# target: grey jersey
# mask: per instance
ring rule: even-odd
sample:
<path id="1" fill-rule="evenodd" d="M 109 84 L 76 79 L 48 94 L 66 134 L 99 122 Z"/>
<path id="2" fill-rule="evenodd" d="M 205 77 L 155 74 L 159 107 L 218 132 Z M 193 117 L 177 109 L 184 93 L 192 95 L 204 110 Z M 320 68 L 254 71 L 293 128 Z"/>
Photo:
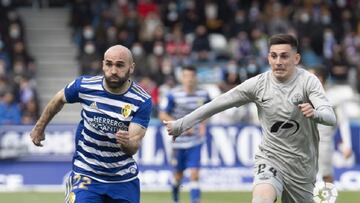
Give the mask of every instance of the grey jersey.
<path id="1" fill-rule="evenodd" d="M 319 134 L 317 128 L 317 123 L 312 119 L 305 118 L 297 105 L 301 103 L 310 103 L 317 109 L 322 106 L 331 106 L 325 95 L 322 85 L 316 77 L 303 69 L 298 68 L 294 76 L 287 83 L 279 83 L 271 76 L 271 72 L 267 72 L 249 80 L 240 88 L 245 90 L 250 98 L 255 102 L 258 108 L 258 113 L 264 137 L 256 155 L 256 161 L 263 159 L 271 163 L 285 173 L 283 173 L 284 178 L 288 178 L 298 182 L 307 182 L 315 180 L 318 167 L 317 161 L 318 157 Z"/>
<path id="2" fill-rule="evenodd" d="M 295 74 L 286 83 L 280 83 L 273 78 L 270 71 L 264 73 L 249 79 L 226 93 L 220 96 L 181 119 L 177 120 L 173 123 L 173 134 L 178 135 L 183 131 L 195 124 L 223 110 L 236 106 L 240 106 L 253 101 L 257 105 L 259 118 L 262 128 L 264 137 L 255 158 L 257 162 L 262 160 L 267 161 L 279 169 L 284 178 L 302 183 L 315 181 L 317 167 L 319 135 L 317 129 L 317 122 L 329 125 L 334 125 L 336 121 L 335 116 L 330 104 L 325 95 L 322 85 L 316 76 L 301 68 L 297 68 Z M 305 118 L 297 106 L 299 103 L 311 103 L 315 110 L 315 115 L 313 119 Z"/>

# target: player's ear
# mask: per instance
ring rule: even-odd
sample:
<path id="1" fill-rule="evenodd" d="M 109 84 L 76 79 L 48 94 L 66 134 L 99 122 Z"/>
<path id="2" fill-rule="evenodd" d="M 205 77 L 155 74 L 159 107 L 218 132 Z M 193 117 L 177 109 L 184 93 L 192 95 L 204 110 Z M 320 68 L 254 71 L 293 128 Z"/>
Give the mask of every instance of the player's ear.
<path id="1" fill-rule="evenodd" d="M 132 74 L 134 71 L 136 64 L 133 62 L 130 67 L 130 73 Z"/>
<path id="2" fill-rule="evenodd" d="M 295 64 L 298 65 L 301 59 L 301 55 L 298 53 L 296 53 L 295 58 Z"/>

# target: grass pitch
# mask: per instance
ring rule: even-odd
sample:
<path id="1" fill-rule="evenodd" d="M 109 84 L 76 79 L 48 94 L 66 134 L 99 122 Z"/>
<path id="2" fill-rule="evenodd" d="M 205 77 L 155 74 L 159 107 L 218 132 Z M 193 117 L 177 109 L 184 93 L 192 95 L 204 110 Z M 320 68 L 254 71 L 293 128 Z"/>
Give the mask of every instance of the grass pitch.
<path id="1" fill-rule="evenodd" d="M 0 192 L 0 202 L 3 203 L 64 203 L 64 193 L 40 192 Z M 251 192 L 203 192 L 201 203 L 249 203 L 251 202 Z M 167 203 L 171 202 L 170 192 L 142 192 L 141 203 Z M 360 198 L 360 191 L 356 191 L 354 192 L 339 192 L 338 200 L 337 203 L 358 203 Z M 186 192 L 181 192 L 181 203 L 189 203 L 189 194 Z M 280 201 L 277 202 L 280 203 Z"/>

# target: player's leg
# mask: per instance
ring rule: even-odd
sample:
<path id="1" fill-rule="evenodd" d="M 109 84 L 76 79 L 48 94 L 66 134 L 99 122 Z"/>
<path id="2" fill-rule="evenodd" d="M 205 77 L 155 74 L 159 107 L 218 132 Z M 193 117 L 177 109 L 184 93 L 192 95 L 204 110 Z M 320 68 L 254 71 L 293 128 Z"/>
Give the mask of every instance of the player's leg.
<path id="1" fill-rule="evenodd" d="M 199 179 L 200 160 L 201 150 L 201 146 L 203 145 L 198 145 L 188 149 L 187 154 L 187 168 L 189 168 L 190 172 L 190 193 L 191 203 L 199 203 L 200 201 L 201 193 Z"/>
<path id="2" fill-rule="evenodd" d="M 323 139 L 322 141 L 320 137 L 319 148 L 319 162 L 318 160 L 319 166 L 319 174 L 321 175 L 324 182 L 333 182 L 333 166 L 332 159 L 334 151 L 334 143 L 333 139 Z"/>
<path id="3" fill-rule="evenodd" d="M 313 197 L 314 184 L 312 183 L 303 183 L 293 182 L 295 181 L 284 180 L 285 184 L 284 185 L 284 191 L 282 197 L 282 203 L 304 202 L 313 202 Z"/>
<path id="4" fill-rule="evenodd" d="M 276 190 L 273 185 L 272 185 L 268 183 L 261 183 L 254 186 L 252 196 L 253 196 L 252 201 L 252 203 L 274 203 L 277 197 Z"/>
<path id="5" fill-rule="evenodd" d="M 185 163 L 185 150 L 183 149 L 175 149 L 173 150 L 172 159 L 172 165 L 174 169 L 172 183 L 172 199 L 174 203 L 180 202 L 179 201 L 179 197 L 180 187 L 183 176 L 183 172 L 185 169 L 186 168 Z"/>
<path id="6" fill-rule="evenodd" d="M 254 184 L 252 198 L 252 203 L 272 203 L 276 201 L 277 197 L 280 197 L 283 189 L 283 184 L 281 175 L 276 168 L 272 166 L 269 164 L 264 163 L 260 163 L 255 165 L 254 170 Z"/>
<path id="7" fill-rule="evenodd" d="M 66 185 L 65 199 L 65 203 L 100 203 L 104 202 L 104 196 L 98 193 L 96 188 L 100 188 L 101 190 L 101 186 L 97 185 L 97 183 L 94 183 L 93 180 L 85 176 L 80 175 L 78 174 L 70 173 L 69 177 L 67 178 Z"/>
<path id="8" fill-rule="evenodd" d="M 116 183 L 107 184 L 107 197 L 105 203 L 140 203 L 140 183 L 138 179 L 133 180 L 128 182 Z"/>
<path id="9" fill-rule="evenodd" d="M 172 186 L 172 199 L 174 203 L 178 203 L 179 201 L 179 197 L 181 181 L 183 176 L 183 171 L 175 171 L 173 175 Z"/>

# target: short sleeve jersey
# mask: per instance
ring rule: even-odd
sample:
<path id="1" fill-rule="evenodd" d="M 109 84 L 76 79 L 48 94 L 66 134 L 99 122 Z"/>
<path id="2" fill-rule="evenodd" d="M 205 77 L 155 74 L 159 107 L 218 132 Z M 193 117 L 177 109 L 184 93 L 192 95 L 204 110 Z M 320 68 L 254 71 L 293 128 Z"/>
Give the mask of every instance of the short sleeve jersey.
<path id="1" fill-rule="evenodd" d="M 89 176 L 101 182 L 123 182 L 132 180 L 136 178 L 138 173 L 138 168 L 134 159 L 122 151 L 120 145 L 116 143 L 115 134 L 119 129 L 127 130 L 131 122 L 147 128 L 150 119 L 151 107 L 151 98 L 143 89 L 133 82 L 125 94 L 113 94 L 105 90 L 103 86 L 104 76 L 85 77 L 81 76 L 66 86 L 64 90 L 66 99 L 68 103 L 80 103 L 82 107 L 81 115 L 82 119 L 78 126 L 76 134 L 76 150 L 73 159 L 73 168 L 74 172 Z"/>
<path id="2" fill-rule="evenodd" d="M 167 113 L 176 119 L 185 116 L 204 104 L 210 101 L 209 95 L 207 91 L 203 89 L 197 88 L 194 92 L 190 94 L 184 91 L 184 89 L 180 86 L 171 90 L 162 100 L 160 106 L 161 110 Z M 192 130 L 193 133 L 178 137 L 175 141 L 172 146 L 175 148 L 189 148 L 200 144 L 204 142 L 205 137 L 199 134 L 198 130 L 198 126 L 194 126 Z"/>

